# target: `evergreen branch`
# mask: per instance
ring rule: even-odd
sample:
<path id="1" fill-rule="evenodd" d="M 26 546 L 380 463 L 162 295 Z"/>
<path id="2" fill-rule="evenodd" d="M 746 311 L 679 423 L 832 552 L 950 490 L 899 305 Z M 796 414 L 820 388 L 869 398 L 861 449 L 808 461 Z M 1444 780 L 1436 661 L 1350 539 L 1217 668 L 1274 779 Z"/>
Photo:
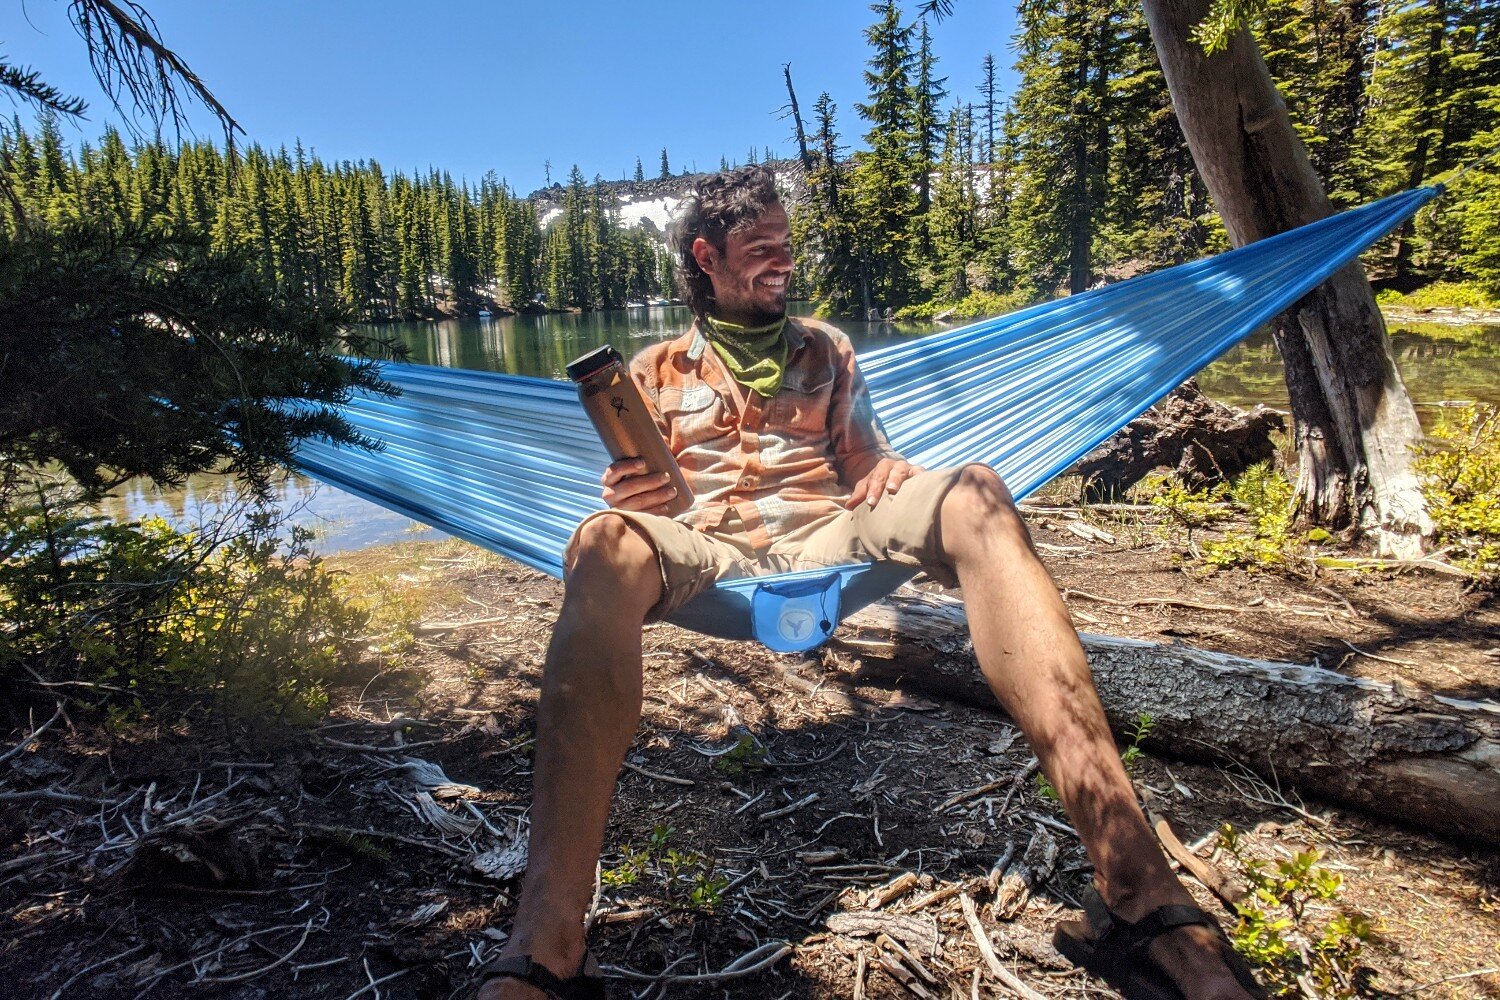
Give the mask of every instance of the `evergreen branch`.
<path id="1" fill-rule="evenodd" d="M 42 80 L 38 72 L 28 67 L 19 66 L 0 61 L 0 86 L 13 91 L 16 96 L 35 105 L 38 109 L 75 117 L 82 117 L 88 108 L 83 99 L 65 94 Z"/>
<path id="2" fill-rule="evenodd" d="M 1236 33 L 1242 30 L 1248 30 L 1256 19 L 1265 13 L 1267 0 L 1214 0 L 1202 21 L 1194 29 L 1191 39 L 1201 46 L 1206 54 L 1211 55 L 1225 51 Z"/>

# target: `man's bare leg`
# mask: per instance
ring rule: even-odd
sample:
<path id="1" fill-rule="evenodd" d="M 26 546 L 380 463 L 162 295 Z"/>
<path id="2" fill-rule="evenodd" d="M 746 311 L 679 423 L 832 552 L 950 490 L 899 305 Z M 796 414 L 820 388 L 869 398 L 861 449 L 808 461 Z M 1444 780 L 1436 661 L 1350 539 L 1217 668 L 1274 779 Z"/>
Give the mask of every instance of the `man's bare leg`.
<path id="1" fill-rule="evenodd" d="M 1164 904 L 1193 902 L 1172 873 L 1140 809 L 1114 743 L 1071 619 L 1051 576 L 1036 555 L 1026 529 L 999 477 L 983 466 L 969 466 L 944 501 L 940 513 L 944 549 L 960 580 L 977 658 L 988 683 L 1006 711 L 1019 724 L 1077 830 L 1096 870 L 1096 882 L 1108 906 L 1131 922 Z M 1192 1000 L 1245 1000 L 1247 995 L 1218 956 L 1217 937 L 1205 927 L 1187 927 L 1157 939 L 1150 952 Z"/>
<path id="2" fill-rule="evenodd" d="M 600 516 L 588 522 L 579 533 L 563 603 L 546 658 L 537 715 L 537 737 L 528 863 L 515 921 L 503 955 L 528 955 L 564 980 L 578 971 L 585 949 L 582 920 L 592 896 L 594 875 L 619 769 L 638 726 L 642 694 L 641 628 L 646 615 L 662 594 L 660 571 L 652 546 L 620 516 Z M 496 980 L 480 990 L 479 1000 L 532 1000 L 544 994 L 514 980 Z"/>

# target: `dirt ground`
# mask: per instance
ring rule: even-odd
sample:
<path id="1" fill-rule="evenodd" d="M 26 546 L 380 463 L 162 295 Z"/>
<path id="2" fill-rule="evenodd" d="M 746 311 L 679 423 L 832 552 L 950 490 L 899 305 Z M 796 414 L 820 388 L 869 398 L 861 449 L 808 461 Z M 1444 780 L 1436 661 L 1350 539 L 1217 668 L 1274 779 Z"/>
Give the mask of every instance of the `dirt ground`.
<path id="1" fill-rule="evenodd" d="M 455 542 L 398 545 L 333 561 L 415 607 L 415 647 L 398 657 L 376 653 L 318 730 L 271 748 L 235 749 L 193 732 L 122 733 L 106 744 L 58 729 L 0 766 L 32 796 L 6 802 L 0 832 L 0 994 L 18 997 L 466 997 L 476 965 L 499 946 L 514 906 L 530 789 L 532 720 L 542 656 L 562 595 L 557 581 Z M 653 624 L 645 631 L 644 717 L 612 810 L 591 940 L 618 997 L 985 997 L 1013 995 L 985 968 L 964 910 L 971 899 L 1001 963 L 1043 997 L 1113 996 L 1051 951 L 1051 929 L 1075 909 L 1091 870 L 1060 812 L 1034 778 L 1027 746 L 1003 716 L 893 688 L 854 687 L 854 702 L 814 696 L 787 676 L 802 660 Z M 1060 507 L 1027 515 L 1036 540 L 1083 630 L 1323 665 L 1473 699 L 1500 699 L 1500 607 L 1460 578 L 1423 571 L 1327 572 L 1308 578 L 1230 570 L 1207 576 L 1180 568 L 1180 547 L 1139 511 L 1080 514 Z M 1145 757 L 1133 766 L 1137 786 L 1211 865 L 1235 871 L 1213 834 L 1226 821 L 1243 832 L 1242 853 L 1272 862 L 1315 847 L 1344 884 L 1334 907 L 1367 915 L 1375 932 L 1360 958 L 1367 996 L 1500 997 L 1500 957 L 1500 854 L 1288 796 L 1280 806 L 1253 801 L 1243 780 L 1218 769 Z"/>

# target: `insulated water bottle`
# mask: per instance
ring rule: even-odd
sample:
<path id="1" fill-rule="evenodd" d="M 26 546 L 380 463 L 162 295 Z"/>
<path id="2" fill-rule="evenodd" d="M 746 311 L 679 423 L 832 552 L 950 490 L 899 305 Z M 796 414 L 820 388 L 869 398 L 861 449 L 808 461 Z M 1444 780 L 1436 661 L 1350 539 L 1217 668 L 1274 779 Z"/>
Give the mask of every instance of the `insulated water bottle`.
<path id="1" fill-rule="evenodd" d="M 659 430 L 651 407 L 632 378 L 620 353 L 608 344 L 571 361 L 566 367 L 567 374 L 576 384 L 580 399 L 612 459 L 644 458 L 650 473 L 666 473 L 678 493 L 662 507 L 666 516 L 675 516 L 692 507 L 693 495 L 676 461 Z"/>

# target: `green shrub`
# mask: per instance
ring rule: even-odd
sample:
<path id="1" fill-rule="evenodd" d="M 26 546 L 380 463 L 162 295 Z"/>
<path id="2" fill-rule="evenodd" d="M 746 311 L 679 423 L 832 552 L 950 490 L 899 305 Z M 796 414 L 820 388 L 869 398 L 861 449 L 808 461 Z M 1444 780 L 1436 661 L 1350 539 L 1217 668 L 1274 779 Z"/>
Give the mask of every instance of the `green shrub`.
<path id="1" fill-rule="evenodd" d="M 1437 281 L 1404 295 L 1390 288 L 1383 290 L 1376 296 L 1376 303 L 1418 309 L 1439 308 L 1443 307 L 1485 309 L 1500 308 L 1500 303 L 1478 283 Z"/>
<path id="2" fill-rule="evenodd" d="M 739 778 L 747 774 L 764 770 L 765 749 L 748 733 L 742 732 L 738 737 L 735 746 L 726 753 L 716 758 L 714 764 L 717 770 L 731 778 Z"/>
<path id="3" fill-rule="evenodd" d="M 1245 471 L 1229 490 L 1230 498 L 1249 515 L 1253 527 L 1250 532 L 1227 532 L 1222 539 L 1205 543 L 1203 553 L 1205 561 L 1212 567 L 1242 566 L 1250 570 L 1285 566 L 1302 548 L 1304 541 L 1293 533 L 1292 487 L 1286 477 L 1266 463 L 1257 463 Z"/>
<path id="4" fill-rule="evenodd" d="M 906 306 L 897 311 L 896 318 L 904 320 L 930 320 L 943 313 L 951 313 L 950 319 L 971 319 L 1003 315 L 1020 309 L 1031 303 L 1031 296 L 1022 290 L 1003 294 L 984 291 L 973 291 L 957 302 L 937 300 Z"/>
<path id="5" fill-rule="evenodd" d="M 42 677 L 80 701 L 108 709 L 112 717 L 151 715 L 158 718 L 205 708 L 225 719 L 305 721 L 322 714 L 330 678 L 359 655 L 355 639 L 366 625 L 366 615 L 337 594 L 333 579 L 310 548 L 310 533 L 295 527 L 285 539 L 272 516 L 262 511 L 197 533 L 180 532 L 156 517 L 136 524 L 116 524 L 88 514 L 76 501 L 39 491 L 33 503 L 0 509 L 0 683 L 13 690 Z"/>
<path id="6" fill-rule="evenodd" d="M 1443 411 L 1420 448 L 1414 464 L 1440 544 L 1454 548 L 1454 562 L 1490 581 L 1500 577 L 1500 412 L 1492 407 L 1469 407 Z"/>
<path id="7" fill-rule="evenodd" d="M 676 830 L 663 823 L 654 827 L 645 849 L 636 849 L 630 844 L 624 846 L 619 864 L 601 870 L 601 883 L 612 888 L 624 888 L 639 883 L 644 875 L 654 875 L 672 908 L 711 911 L 720 903 L 730 880 L 716 874 L 714 861 L 695 851 L 667 847 Z"/>
<path id="8" fill-rule="evenodd" d="M 1228 483 L 1218 483 L 1204 490 L 1190 490 L 1174 473 L 1148 475 L 1135 489 L 1146 495 L 1150 505 L 1166 513 L 1174 524 L 1186 528 L 1188 543 L 1192 543 L 1193 532 L 1221 521 L 1230 514 L 1227 504 L 1230 487 Z"/>
<path id="9" fill-rule="evenodd" d="M 1260 978 L 1273 997 L 1313 997 L 1322 1000 L 1348 1000 L 1364 994 L 1371 974 L 1356 964 L 1365 942 L 1373 936 L 1373 928 L 1366 917 L 1333 906 L 1342 890 L 1342 878 L 1337 873 L 1319 866 L 1320 856 L 1316 849 L 1297 853 L 1289 860 L 1269 863 L 1245 855 L 1238 833 L 1228 824 L 1221 829 L 1221 845 L 1234 858 L 1251 892 L 1235 906 L 1238 920 L 1230 936 L 1236 949 L 1260 968 Z"/>

